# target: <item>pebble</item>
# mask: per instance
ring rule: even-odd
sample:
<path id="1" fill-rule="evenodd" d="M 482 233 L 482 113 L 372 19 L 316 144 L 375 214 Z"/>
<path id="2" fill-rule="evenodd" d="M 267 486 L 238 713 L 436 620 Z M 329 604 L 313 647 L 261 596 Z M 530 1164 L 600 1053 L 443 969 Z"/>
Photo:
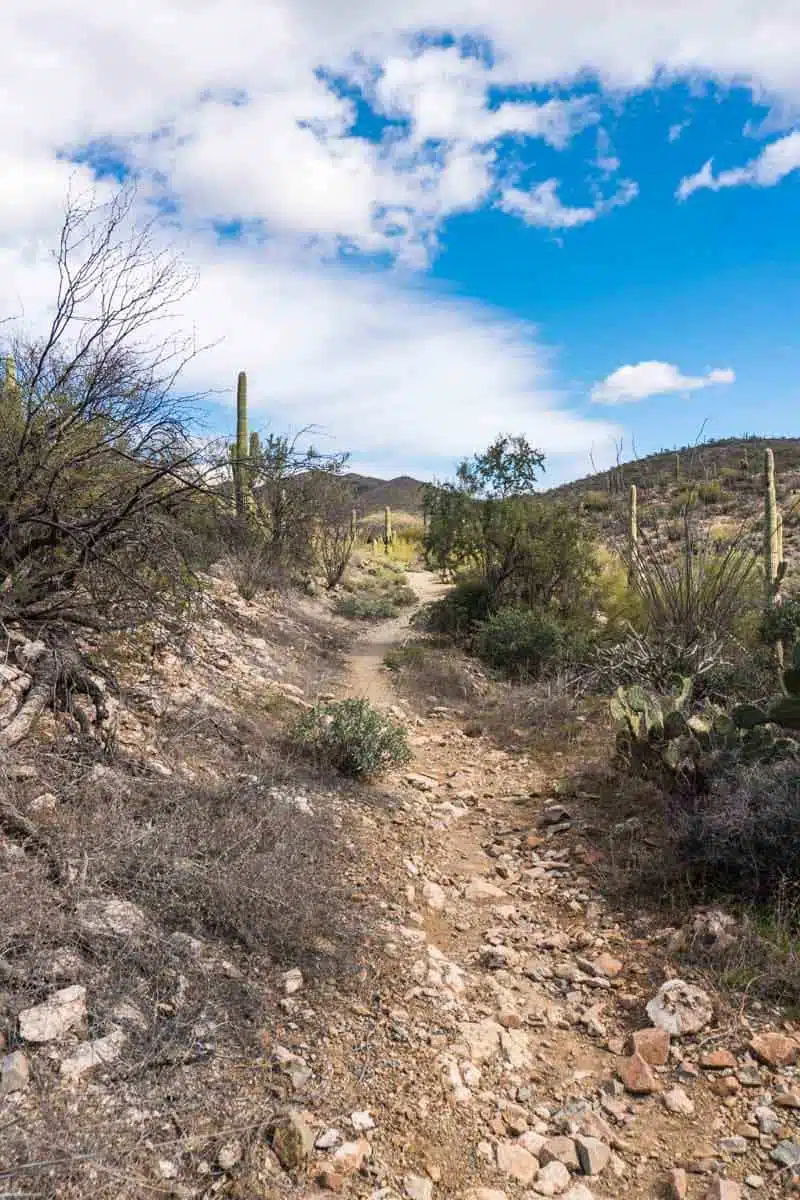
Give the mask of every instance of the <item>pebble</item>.
<path id="1" fill-rule="evenodd" d="M 664 1104 L 668 1111 L 676 1115 L 691 1116 L 695 1113 L 695 1104 L 683 1089 L 676 1086 L 671 1089 L 664 1094 L 663 1099 Z"/>
<path id="2" fill-rule="evenodd" d="M 414 1174 L 407 1174 L 404 1180 L 404 1191 L 409 1200 L 432 1200 L 434 1191 L 434 1185 L 432 1180 L 427 1177 Z"/>

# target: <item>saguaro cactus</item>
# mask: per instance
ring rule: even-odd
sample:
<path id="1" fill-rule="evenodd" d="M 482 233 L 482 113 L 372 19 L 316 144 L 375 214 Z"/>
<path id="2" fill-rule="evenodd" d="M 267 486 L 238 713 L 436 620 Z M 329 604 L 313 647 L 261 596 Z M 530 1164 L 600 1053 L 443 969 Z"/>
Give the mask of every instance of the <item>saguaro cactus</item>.
<path id="1" fill-rule="evenodd" d="M 783 556 L 783 521 L 777 505 L 773 451 L 768 447 L 765 452 L 764 487 L 764 557 L 765 579 L 765 607 L 768 612 L 781 604 L 780 588 L 788 566 Z M 783 643 L 779 640 L 776 644 L 776 654 L 778 666 L 782 669 L 784 658 Z"/>
<path id="2" fill-rule="evenodd" d="M 386 506 L 384 514 L 384 540 L 385 552 L 388 556 L 393 540 L 392 518 L 390 506 Z"/>
<path id="3" fill-rule="evenodd" d="M 680 483 L 681 477 L 681 468 L 680 455 L 677 451 L 675 457 L 675 473 L 676 481 Z"/>
<path id="4" fill-rule="evenodd" d="M 247 463 L 249 447 L 248 442 L 247 398 L 247 374 L 243 371 L 238 374 L 237 387 L 237 427 L 235 453 L 233 462 L 236 515 L 242 517 L 246 513 L 248 476 Z"/>

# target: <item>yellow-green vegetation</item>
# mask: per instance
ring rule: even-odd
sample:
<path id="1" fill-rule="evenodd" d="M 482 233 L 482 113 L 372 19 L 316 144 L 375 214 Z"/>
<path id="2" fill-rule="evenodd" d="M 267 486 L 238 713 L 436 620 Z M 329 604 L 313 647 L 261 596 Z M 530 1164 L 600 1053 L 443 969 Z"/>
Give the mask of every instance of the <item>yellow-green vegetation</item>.
<path id="1" fill-rule="evenodd" d="M 377 620 L 397 616 L 403 608 L 415 604 L 417 597 L 412 588 L 408 585 L 405 570 L 392 562 L 377 562 L 366 559 L 362 570 L 346 579 L 335 603 L 335 611 L 340 615 L 361 620 Z"/>

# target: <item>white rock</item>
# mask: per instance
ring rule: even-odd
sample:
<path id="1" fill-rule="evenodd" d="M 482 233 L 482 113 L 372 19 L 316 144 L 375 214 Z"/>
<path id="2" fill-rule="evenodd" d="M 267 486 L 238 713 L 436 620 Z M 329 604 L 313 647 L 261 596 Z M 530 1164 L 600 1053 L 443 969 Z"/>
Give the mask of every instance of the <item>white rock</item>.
<path id="1" fill-rule="evenodd" d="M 468 1048 L 471 1061 L 477 1065 L 481 1065 L 492 1060 L 500 1053 L 500 1037 L 504 1031 L 498 1022 L 488 1018 L 480 1022 L 471 1022 L 463 1023 L 460 1027 L 461 1034 Z"/>
<path id="2" fill-rule="evenodd" d="M 54 993 L 46 1002 L 21 1012 L 19 1018 L 20 1035 L 24 1041 L 39 1043 L 58 1040 L 71 1030 L 82 1024 L 86 1019 L 86 988 L 80 985 L 74 985 Z"/>
<path id="3" fill-rule="evenodd" d="M 361 1133 L 375 1129 L 376 1125 L 374 1118 L 368 1111 L 356 1111 L 350 1116 L 351 1123 L 355 1131 Z"/>
<path id="4" fill-rule="evenodd" d="M 0 1096 L 13 1092 L 22 1091 L 28 1086 L 30 1070 L 28 1060 L 21 1051 L 15 1051 L 3 1057 L 0 1063 Z"/>
<path id="5" fill-rule="evenodd" d="M 541 1168 L 533 1185 L 533 1190 L 540 1195 L 551 1197 L 563 1194 L 569 1187 L 571 1180 L 570 1172 L 562 1162 L 553 1161 Z"/>
<path id="6" fill-rule="evenodd" d="M 118 1028 L 107 1035 L 94 1041 L 82 1043 L 71 1056 L 63 1061 L 60 1066 L 60 1072 L 63 1078 L 69 1081 L 74 1081 L 93 1069 L 109 1064 L 118 1058 L 127 1039 L 125 1033 Z"/>
<path id="7" fill-rule="evenodd" d="M 414 1174 L 408 1174 L 404 1180 L 404 1191 L 409 1200 L 432 1200 L 434 1189 L 433 1181 L 427 1177 Z"/>
<path id="8" fill-rule="evenodd" d="M 679 1036 L 696 1033 L 710 1023 L 713 1015 L 713 1005 L 710 997 L 702 989 L 677 978 L 664 983 L 657 994 L 648 1004 L 646 1010 L 653 1025 L 675 1036 Z"/>
<path id="9" fill-rule="evenodd" d="M 135 905 L 127 901 L 116 898 L 108 899 L 89 899 L 79 902 L 76 911 L 78 922 L 83 932 L 94 936 L 114 936 L 122 938 L 133 938 L 143 936 L 149 932 L 151 927 L 143 911 Z"/>
<path id="10" fill-rule="evenodd" d="M 334 1128 L 329 1128 L 319 1135 L 315 1142 L 315 1148 L 322 1150 L 330 1150 L 335 1148 L 341 1142 L 342 1138 L 340 1131 Z"/>
<path id="11" fill-rule="evenodd" d="M 676 1086 L 665 1093 L 663 1097 L 663 1102 L 668 1111 L 674 1114 L 689 1116 L 693 1115 L 695 1111 L 694 1103 L 684 1090 Z"/>
<path id="12" fill-rule="evenodd" d="M 283 988 L 285 995 L 290 996 L 295 995 L 303 989 L 304 985 L 304 979 L 301 971 L 296 967 L 284 973 L 283 978 Z"/>
<path id="13" fill-rule="evenodd" d="M 432 881 L 426 881 L 422 888 L 422 894 L 428 908 L 434 911 L 441 911 L 445 908 L 446 896 L 443 888 L 438 884 Z"/>
<path id="14" fill-rule="evenodd" d="M 465 898 L 470 901 L 475 902 L 506 899 L 506 894 L 502 889 L 486 880 L 481 877 L 475 876 L 467 885 L 465 889 Z"/>
<path id="15" fill-rule="evenodd" d="M 221 1169 L 225 1171 L 229 1171 L 233 1169 L 242 1158 L 242 1147 L 240 1141 L 233 1141 L 222 1146 L 217 1157 L 217 1161 Z"/>

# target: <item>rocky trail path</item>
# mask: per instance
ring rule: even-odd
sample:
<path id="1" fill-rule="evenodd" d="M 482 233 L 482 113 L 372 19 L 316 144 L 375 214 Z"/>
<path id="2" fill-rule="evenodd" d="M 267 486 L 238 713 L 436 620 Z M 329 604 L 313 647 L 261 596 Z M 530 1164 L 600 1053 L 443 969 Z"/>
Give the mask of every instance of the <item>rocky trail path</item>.
<path id="1" fill-rule="evenodd" d="M 720 1198 L 785 1195 L 800 1169 L 798 1042 L 785 1031 L 761 1031 L 722 1019 L 710 996 L 690 982 L 659 990 L 673 974 L 666 949 L 635 938 L 592 885 L 590 850 L 578 815 L 556 798 L 557 775 L 570 765 L 562 755 L 556 767 L 496 748 L 486 737 L 467 737 L 455 712 L 433 705 L 425 717 L 410 720 L 415 762 L 382 785 L 363 815 L 372 868 L 362 887 L 383 909 L 382 957 L 371 1005 L 358 1003 L 341 1019 L 332 1016 L 326 1037 L 311 1055 L 329 1075 L 318 1100 L 331 1124 L 325 1127 L 316 1104 L 314 1136 L 302 1129 L 319 1189 L 377 1198 L 501 1200 L 540 1196 Z M 388 647 L 406 637 L 408 618 L 376 626 L 358 642 L 349 660 L 345 691 L 397 709 L 382 661 Z M 415 572 L 409 580 L 424 600 L 443 590 L 430 575 Z"/>

